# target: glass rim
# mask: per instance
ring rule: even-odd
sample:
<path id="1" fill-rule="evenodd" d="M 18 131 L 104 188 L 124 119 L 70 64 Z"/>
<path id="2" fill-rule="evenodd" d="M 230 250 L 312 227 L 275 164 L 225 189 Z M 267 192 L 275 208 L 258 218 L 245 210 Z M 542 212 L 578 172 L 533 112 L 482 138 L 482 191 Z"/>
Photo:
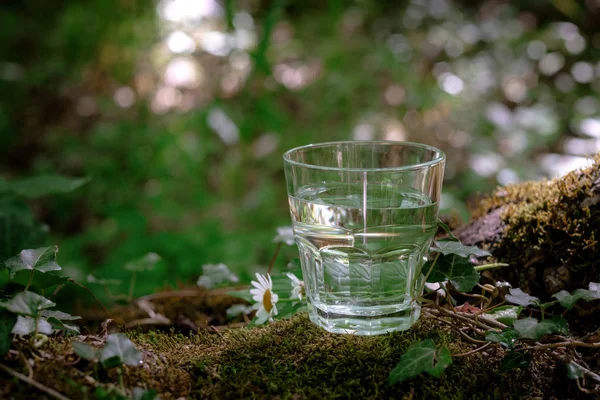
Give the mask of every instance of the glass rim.
<path id="1" fill-rule="evenodd" d="M 433 146 L 415 142 L 403 141 L 375 140 L 348 140 L 346 141 L 335 141 L 318 143 L 299 146 L 286 151 L 283 155 L 284 162 L 295 166 L 326 171 L 366 172 L 395 172 L 417 170 L 433 166 L 443 162 L 446 158 L 445 152 Z M 398 145 L 408 147 L 419 148 L 431 151 L 437 153 L 437 157 L 429 161 L 397 167 L 359 168 L 331 167 L 305 163 L 293 160 L 289 157 L 294 153 L 304 150 L 314 148 L 325 147 L 342 144 L 369 144 Z"/>

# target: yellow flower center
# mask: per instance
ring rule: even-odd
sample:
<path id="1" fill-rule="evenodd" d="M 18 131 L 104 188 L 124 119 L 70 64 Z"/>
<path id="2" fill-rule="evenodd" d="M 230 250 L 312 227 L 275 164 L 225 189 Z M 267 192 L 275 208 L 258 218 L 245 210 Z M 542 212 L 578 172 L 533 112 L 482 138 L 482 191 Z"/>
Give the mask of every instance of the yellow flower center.
<path id="1" fill-rule="evenodd" d="M 266 289 L 263 296 L 263 303 L 264 307 L 267 312 L 270 312 L 273 307 L 272 300 L 271 302 L 272 296 L 271 291 L 268 289 Z"/>

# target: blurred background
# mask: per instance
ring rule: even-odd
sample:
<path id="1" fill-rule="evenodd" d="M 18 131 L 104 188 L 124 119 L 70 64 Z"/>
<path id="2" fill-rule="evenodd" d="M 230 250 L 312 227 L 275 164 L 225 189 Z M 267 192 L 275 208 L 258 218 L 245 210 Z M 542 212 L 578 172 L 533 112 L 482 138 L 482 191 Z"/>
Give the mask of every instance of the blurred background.
<path id="1" fill-rule="evenodd" d="M 600 0 L 463 1 L 437 0 L 386 1 L 378 0 L 87 0 L 26 1 L 6 0 L 0 4 L 0 177 L 6 182 L 52 174 L 89 178 L 89 182 L 69 193 L 0 202 L 1 241 L 23 228 L 22 247 L 59 244 L 59 261 L 69 275 L 84 283 L 112 279 L 114 293 L 129 291 L 133 260 L 151 260 L 152 267 L 137 279 L 133 294 L 142 295 L 162 287 L 196 282 L 204 264 L 224 263 L 245 282 L 255 270 L 265 270 L 274 251 L 276 227 L 290 225 L 281 154 L 292 147 L 320 141 L 380 139 L 418 141 L 442 148 L 448 155 L 442 212 L 468 221 L 468 203 L 501 185 L 559 175 L 585 164 L 587 156 L 600 150 Z M 295 247 L 285 247 L 276 264 L 281 269 L 297 254 Z M 8 244 L 4 256 L 15 255 Z"/>

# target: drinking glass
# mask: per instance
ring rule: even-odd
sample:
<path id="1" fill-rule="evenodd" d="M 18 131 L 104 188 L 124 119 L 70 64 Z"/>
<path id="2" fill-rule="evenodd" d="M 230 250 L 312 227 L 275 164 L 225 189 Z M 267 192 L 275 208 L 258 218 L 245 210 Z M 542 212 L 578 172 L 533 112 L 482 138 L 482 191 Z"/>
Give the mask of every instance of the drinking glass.
<path id="1" fill-rule="evenodd" d="M 438 209 L 446 157 L 443 152 L 431 146 L 407 142 L 373 141 L 346 141 L 315 144 L 295 148 L 284 153 L 285 172 L 289 204 L 295 239 L 299 250 L 311 321 L 330 332 L 369 335 L 408 329 L 420 316 L 420 304 L 416 300 L 422 293 L 423 276 L 421 270 L 437 228 Z"/>

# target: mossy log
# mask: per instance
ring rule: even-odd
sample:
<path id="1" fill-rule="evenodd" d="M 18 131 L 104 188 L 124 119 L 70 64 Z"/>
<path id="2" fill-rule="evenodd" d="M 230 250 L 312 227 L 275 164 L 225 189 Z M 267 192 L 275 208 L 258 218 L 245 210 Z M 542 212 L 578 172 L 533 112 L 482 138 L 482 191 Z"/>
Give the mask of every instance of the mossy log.
<path id="1" fill-rule="evenodd" d="M 453 232 L 464 244 L 475 245 L 489 249 L 495 259 L 509 264 L 509 267 L 486 273 L 495 279 L 501 278 L 531 294 L 547 299 L 551 295 L 563 289 L 569 291 L 579 288 L 587 288 L 589 282 L 600 282 L 600 152 L 588 168 L 571 172 L 561 178 L 511 185 L 497 189 L 492 195 L 482 200 L 473 214 L 473 221 Z"/>
<path id="2" fill-rule="evenodd" d="M 500 362 L 506 351 L 500 346 L 492 346 L 481 352 L 455 358 L 441 379 L 424 374 L 397 385 L 387 385 L 388 374 L 408 347 L 415 342 L 428 338 L 440 345 L 447 345 L 453 354 L 469 352 L 479 345 L 464 342 L 446 325 L 440 326 L 434 319 L 422 319 L 409 331 L 371 337 L 331 334 L 312 324 L 304 313 L 287 320 L 277 321 L 264 327 L 231 329 L 216 333 L 204 330 L 190 336 L 170 333 L 129 331 L 129 335 L 143 353 L 143 365 L 139 367 L 123 367 L 122 386 L 114 384 L 119 381 L 119 369 L 104 371 L 77 357 L 72 350 L 71 341 L 87 340 L 91 345 L 96 343 L 92 337 L 54 338 L 40 349 L 31 350 L 25 340 L 17 343 L 18 352 L 10 359 L 1 362 L 23 374 L 29 374 L 22 358 L 32 359 L 31 373 L 35 380 L 73 399 L 86 398 L 99 388 L 131 392 L 134 387 L 153 388 L 165 400 L 183 398 L 216 399 L 258 398 L 285 399 L 510 399 L 579 398 L 580 393 L 573 381 L 566 378 L 565 368 L 546 354 L 537 353 L 530 368 L 500 372 Z M 0 372 L 0 398 L 41 398 L 39 393 L 21 382 L 9 379 Z"/>

